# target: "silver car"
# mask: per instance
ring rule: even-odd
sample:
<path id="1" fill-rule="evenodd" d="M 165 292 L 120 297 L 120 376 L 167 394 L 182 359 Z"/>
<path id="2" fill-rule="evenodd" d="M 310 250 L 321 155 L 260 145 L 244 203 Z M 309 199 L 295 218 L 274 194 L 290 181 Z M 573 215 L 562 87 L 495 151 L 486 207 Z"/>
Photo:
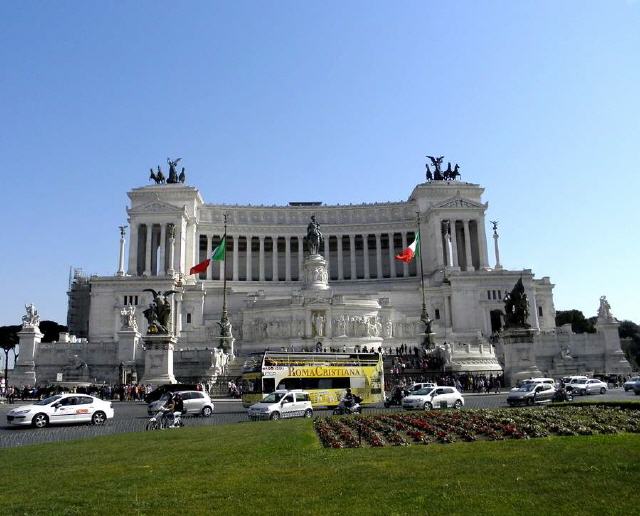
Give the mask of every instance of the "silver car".
<path id="1" fill-rule="evenodd" d="M 507 400 L 508 406 L 525 405 L 531 405 L 539 403 L 544 403 L 551 402 L 555 396 L 556 390 L 553 386 L 547 383 L 527 383 L 521 387 L 510 391 Z"/>
<path id="2" fill-rule="evenodd" d="M 590 379 L 584 380 L 575 383 L 573 381 L 571 384 L 573 394 L 579 394 L 583 395 L 590 394 L 605 394 L 607 391 L 607 384 L 600 380 L 594 379 Z"/>
<path id="3" fill-rule="evenodd" d="M 184 407 L 183 415 L 187 415 L 208 417 L 211 416 L 214 410 L 214 404 L 207 393 L 200 391 L 179 391 L 171 394 L 180 394 L 182 398 Z M 152 416 L 162 409 L 168 399 L 168 393 L 162 396 L 159 400 L 153 402 L 148 405 L 148 414 Z"/>

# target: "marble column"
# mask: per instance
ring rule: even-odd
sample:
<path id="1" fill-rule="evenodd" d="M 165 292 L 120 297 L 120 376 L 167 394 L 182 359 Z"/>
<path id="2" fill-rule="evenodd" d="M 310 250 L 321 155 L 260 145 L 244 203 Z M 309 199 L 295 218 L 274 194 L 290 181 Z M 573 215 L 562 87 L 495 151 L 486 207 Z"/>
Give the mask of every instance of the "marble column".
<path id="1" fill-rule="evenodd" d="M 259 238 L 259 281 L 265 281 L 265 236 L 260 235 Z"/>
<path id="2" fill-rule="evenodd" d="M 173 277 L 175 273 L 175 267 L 174 269 L 175 259 L 175 233 L 176 229 L 173 224 L 169 230 L 169 258 L 167 266 L 167 272 L 169 276 Z"/>
<path id="3" fill-rule="evenodd" d="M 468 271 L 474 271 L 475 269 L 473 265 L 471 247 L 471 242 L 469 224 L 469 219 L 464 219 L 463 222 L 463 227 L 465 242 L 465 247 L 466 269 Z"/>
<path id="4" fill-rule="evenodd" d="M 252 281 L 252 235 L 248 235 L 246 238 L 246 281 Z"/>
<path id="5" fill-rule="evenodd" d="M 285 236 L 285 281 L 291 281 L 291 259 L 290 236 Z"/>
<path id="6" fill-rule="evenodd" d="M 496 263 L 494 268 L 497 270 L 503 269 L 500 262 L 499 247 L 498 243 L 499 237 L 497 230 L 498 229 L 494 229 L 493 237 L 494 239 L 494 243 L 495 259 Z"/>
<path id="7" fill-rule="evenodd" d="M 233 266 L 232 277 L 233 281 L 238 281 L 239 275 L 239 236 L 237 235 L 233 235 L 233 260 L 232 264 Z"/>
<path id="8" fill-rule="evenodd" d="M 350 233 L 349 237 L 350 251 L 350 279 L 353 280 L 357 279 L 356 268 L 356 258 L 355 239 L 355 235 Z"/>
<path id="9" fill-rule="evenodd" d="M 489 268 L 488 258 L 487 241 L 484 218 L 476 219 L 478 243 L 480 266 L 481 269 L 485 269 Z"/>
<path id="10" fill-rule="evenodd" d="M 151 259 L 152 253 L 151 246 L 152 240 L 153 224 L 146 224 L 146 231 L 147 229 L 146 237 L 145 260 L 145 265 L 144 276 L 151 276 Z"/>
<path id="11" fill-rule="evenodd" d="M 436 256 L 436 267 L 444 267 L 445 265 L 444 256 L 443 241 L 442 220 L 437 219 L 435 224 Z"/>
<path id="12" fill-rule="evenodd" d="M 129 251 L 128 270 L 128 274 L 133 276 L 137 274 L 137 259 L 139 251 L 138 245 L 139 231 L 139 224 L 133 224 L 130 229 L 129 240 Z"/>
<path id="13" fill-rule="evenodd" d="M 157 267 L 158 269 L 157 274 L 160 276 L 164 276 L 166 273 L 166 236 L 166 223 L 162 223 L 160 226 L 160 242 L 157 263 Z"/>
<path id="14" fill-rule="evenodd" d="M 276 282 L 279 281 L 278 274 L 278 237 L 273 235 L 272 240 L 273 243 L 272 248 L 272 281 Z"/>
<path id="15" fill-rule="evenodd" d="M 329 274 L 330 268 L 330 245 L 329 236 L 324 237 L 323 250 L 323 255 L 326 262 L 326 267 Z"/>
<path id="16" fill-rule="evenodd" d="M 376 244 L 376 257 L 377 279 L 383 279 L 382 265 L 381 250 L 381 236 L 380 232 L 375 234 Z"/>
<path id="17" fill-rule="evenodd" d="M 364 278 L 369 280 L 370 276 L 369 252 L 368 243 L 368 234 L 363 234 L 363 248 L 364 270 Z"/>
<path id="18" fill-rule="evenodd" d="M 119 276 L 124 276 L 125 274 L 124 268 L 125 256 L 125 230 L 126 226 L 120 226 L 120 231 L 119 252 L 118 269 L 116 275 Z"/>
<path id="19" fill-rule="evenodd" d="M 389 243 L 388 248 L 389 255 L 390 271 L 390 277 L 395 279 L 396 275 L 395 255 L 394 242 L 394 236 L 393 232 L 388 234 Z"/>
<path id="20" fill-rule="evenodd" d="M 302 281 L 304 276 L 303 271 L 304 245 L 303 236 L 297 236 L 298 248 L 298 281 Z"/>
<path id="21" fill-rule="evenodd" d="M 450 226 L 451 238 L 453 265 L 455 267 L 459 267 L 458 254 L 457 240 L 456 221 L 455 219 L 450 220 Z"/>
<path id="22" fill-rule="evenodd" d="M 337 249 L 338 271 L 338 280 L 344 280 L 343 259 L 343 236 L 338 234 L 337 239 Z"/>
<path id="23" fill-rule="evenodd" d="M 212 244 L 210 235 L 206 234 L 205 236 L 206 240 L 206 243 L 204 259 L 210 258 L 212 253 L 212 249 L 211 248 Z M 213 273 L 213 262 L 211 261 L 208 266 L 205 272 L 205 279 L 212 279 Z M 199 256 L 193 261 L 196 263 L 200 263 L 200 258 Z"/>
<path id="24" fill-rule="evenodd" d="M 446 267 L 450 268 L 454 267 L 452 239 L 451 234 L 450 221 L 447 221 L 447 224 L 445 228 L 444 236 L 445 240 L 446 256 Z"/>
<path id="25" fill-rule="evenodd" d="M 228 254 L 225 246 L 225 259 L 219 262 L 220 271 L 219 272 L 219 280 L 223 282 L 225 275 L 226 261 Z M 226 246 L 226 241 L 225 244 Z"/>
<path id="26" fill-rule="evenodd" d="M 402 248 L 403 250 L 407 248 L 408 247 L 407 240 L 407 233 L 403 231 L 401 234 L 402 238 Z M 407 263 L 403 263 L 403 277 L 408 277 L 409 275 L 409 264 Z"/>

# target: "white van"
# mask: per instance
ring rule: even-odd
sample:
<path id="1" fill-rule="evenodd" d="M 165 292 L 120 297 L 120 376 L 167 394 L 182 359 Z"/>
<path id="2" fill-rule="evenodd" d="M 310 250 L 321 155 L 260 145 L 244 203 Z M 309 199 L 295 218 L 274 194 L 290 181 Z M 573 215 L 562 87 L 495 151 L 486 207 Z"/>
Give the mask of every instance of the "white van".
<path id="1" fill-rule="evenodd" d="M 277 390 L 264 397 L 261 401 L 250 406 L 248 410 L 248 418 L 254 420 L 264 419 L 277 420 L 281 418 L 302 417 L 311 418 L 313 414 L 309 393 L 301 390 Z"/>
<path id="2" fill-rule="evenodd" d="M 575 385 L 576 384 L 580 384 L 585 383 L 588 378 L 589 377 L 585 376 L 579 375 L 581 376 L 574 376 L 564 377 L 562 380 L 564 384 L 565 389 L 568 390 L 572 390 Z"/>

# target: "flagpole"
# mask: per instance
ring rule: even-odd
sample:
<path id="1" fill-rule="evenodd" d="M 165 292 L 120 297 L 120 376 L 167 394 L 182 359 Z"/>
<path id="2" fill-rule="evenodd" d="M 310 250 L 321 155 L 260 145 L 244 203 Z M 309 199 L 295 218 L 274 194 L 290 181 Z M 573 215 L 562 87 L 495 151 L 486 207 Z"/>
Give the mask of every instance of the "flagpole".
<path id="1" fill-rule="evenodd" d="M 223 214 L 224 220 L 224 231 L 222 243 L 221 245 L 224 245 L 223 285 L 223 304 L 220 325 L 221 348 L 226 352 L 227 350 L 227 340 L 232 337 L 231 332 L 231 326 L 229 322 L 227 308 L 227 289 L 226 285 L 227 281 L 227 244 L 226 240 L 227 232 L 227 214 Z"/>

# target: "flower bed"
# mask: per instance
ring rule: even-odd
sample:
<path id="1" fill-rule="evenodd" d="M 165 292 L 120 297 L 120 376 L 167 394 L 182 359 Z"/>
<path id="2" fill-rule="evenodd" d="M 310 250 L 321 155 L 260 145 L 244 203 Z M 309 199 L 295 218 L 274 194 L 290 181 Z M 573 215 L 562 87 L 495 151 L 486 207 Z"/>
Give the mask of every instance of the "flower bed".
<path id="1" fill-rule="evenodd" d="M 333 417 L 315 418 L 314 423 L 317 434 L 325 447 L 344 448 L 395 446 L 406 446 L 410 444 L 451 443 L 459 440 L 466 441 L 539 438 L 551 435 L 577 435 L 610 434 L 621 432 L 640 433 L 640 410 L 628 410 L 590 406 L 570 406 L 545 409 L 506 409 L 453 411 L 449 410 L 412 413 L 394 413 L 387 415 Z"/>

